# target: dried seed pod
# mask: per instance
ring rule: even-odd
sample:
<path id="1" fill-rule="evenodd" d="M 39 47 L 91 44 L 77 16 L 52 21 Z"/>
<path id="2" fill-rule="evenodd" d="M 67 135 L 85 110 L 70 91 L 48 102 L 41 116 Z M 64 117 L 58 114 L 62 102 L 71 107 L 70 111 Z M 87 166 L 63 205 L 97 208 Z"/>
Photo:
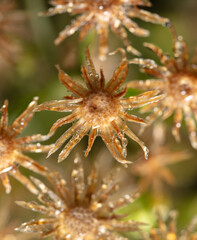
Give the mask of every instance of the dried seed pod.
<path id="1" fill-rule="evenodd" d="M 110 200 L 111 195 L 118 190 L 118 183 L 116 170 L 101 181 L 100 181 L 96 167 L 93 168 L 86 181 L 85 179 L 83 166 L 79 157 L 75 159 L 75 167 L 71 174 L 71 186 L 68 186 L 67 182 L 57 173 L 54 174 L 53 179 L 53 186 L 55 191 L 50 190 L 46 185 L 39 180 L 34 178 L 32 180 L 39 190 L 38 199 L 40 200 L 41 204 L 33 202 L 25 202 L 21 201 L 16 203 L 19 205 L 30 210 L 42 213 L 49 218 L 44 218 L 37 220 L 33 220 L 23 224 L 16 230 L 27 233 L 37 232 L 41 238 L 52 236 L 56 239 L 67 240 L 65 239 L 79 240 L 98 240 L 102 239 L 109 240 L 123 240 L 128 238 L 119 236 L 117 232 L 123 232 L 138 231 L 142 223 L 131 220 L 123 220 L 122 217 L 127 217 L 115 213 L 115 210 L 127 204 L 132 203 L 138 194 L 129 195 L 128 194 L 114 201 Z"/>
<path id="2" fill-rule="evenodd" d="M 126 93 L 126 88 L 121 89 L 121 86 L 125 80 L 128 70 L 128 63 L 123 49 L 119 49 L 123 55 L 122 61 L 114 72 L 112 78 L 106 83 L 102 68 L 100 71 L 100 77 L 96 72 L 87 47 L 86 52 L 86 59 L 87 67 L 82 67 L 82 76 L 86 82 L 86 86 L 80 84 L 73 80 L 58 67 L 59 73 L 59 78 L 63 85 L 73 93 L 63 100 L 50 101 L 42 104 L 37 107 L 37 111 L 46 110 L 64 112 L 72 112 L 71 114 L 58 120 L 52 127 L 49 132 L 48 137 L 54 134 L 57 129 L 63 125 L 73 122 L 74 123 L 56 142 L 54 147 L 50 150 L 49 155 L 58 150 L 67 139 L 71 138 L 62 151 L 59 156 L 59 162 L 66 158 L 77 143 L 89 132 L 89 138 L 88 147 L 84 155 L 87 156 L 97 136 L 101 136 L 112 155 L 115 159 L 126 166 L 129 162 L 125 160 L 127 153 L 127 139 L 125 138 L 125 134 L 130 138 L 137 142 L 142 148 L 147 159 L 148 155 L 148 149 L 140 139 L 130 130 L 126 124 L 127 121 L 145 124 L 143 120 L 131 114 L 127 113 L 127 111 L 151 103 L 156 102 L 162 98 L 162 96 L 155 96 L 158 91 L 150 91 L 140 95 L 126 98 L 122 98 Z"/>
<path id="3" fill-rule="evenodd" d="M 174 57 L 171 57 L 153 44 L 148 43 L 144 44 L 157 55 L 161 62 L 162 66 L 157 65 L 153 60 L 147 59 L 134 59 L 130 61 L 130 63 L 139 64 L 142 71 L 147 73 L 157 78 L 158 79 L 149 79 L 145 81 L 132 81 L 128 83 L 128 88 L 138 88 L 146 90 L 157 90 L 164 94 L 164 98 L 159 102 L 151 104 L 144 108 L 142 112 L 147 112 L 153 109 L 153 113 L 147 118 L 148 124 L 151 124 L 154 120 L 160 116 L 165 119 L 174 114 L 174 121 L 172 133 L 177 141 L 180 141 L 180 136 L 179 131 L 182 124 L 182 118 L 185 120 L 191 144 L 193 148 L 197 148 L 196 124 L 197 116 L 197 59 L 196 55 L 189 63 L 188 48 L 186 43 L 181 36 L 177 37 L 174 29 L 172 26 L 173 40 L 174 40 L 173 49 Z"/>
<path id="4" fill-rule="evenodd" d="M 59 37 L 55 41 L 56 46 L 61 42 L 67 37 L 73 34 L 80 29 L 80 34 L 79 39 L 82 40 L 86 36 L 90 29 L 95 29 L 99 37 L 100 51 L 100 59 L 103 60 L 105 59 L 108 52 L 108 46 L 107 42 L 108 40 L 109 28 L 118 36 L 121 38 L 128 51 L 136 55 L 141 55 L 135 48 L 133 48 L 128 39 L 126 29 L 135 35 L 144 37 L 149 35 L 149 31 L 141 28 L 130 18 L 140 18 L 141 20 L 158 24 L 167 25 L 169 24 L 169 20 L 167 18 L 163 18 L 156 14 L 151 13 L 145 10 L 140 9 L 137 7 L 142 6 L 148 7 L 152 4 L 147 0 L 109 0 L 84 0 L 80 1 L 76 0 L 53 0 L 48 2 L 53 6 L 46 12 L 39 15 L 52 16 L 57 14 L 61 14 L 66 12 L 73 15 L 80 14 L 69 26 L 66 26 L 64 30 L 60 32 Z"/>
<path id="5" fill-rule="evenodd" d="M 40 174 L 47 176 L 48 172 L 47 168 L 42 166 L 29 157 L 23 154 L 23 151 L 28 152 L 37 152 L 35 153 L 45 152 L 49 151 L 53 145 L 46 145 L 44 146 L 39 143 L 32 144 L 35 142 L 42 141 L 46 140 L 46 137 L 39 134 L 18 138 L 18 137 L 34 115 L 33 111 L 37 105 L 38 98 L 36 96 L 24 112 L 8 127 L 8 110 L 7 112 L 8 104 L 7 99 L 1 109 L 2 115 L 0 125 L 0 176 L 7 193 L 10 193 L 11 189 L 11 186 L 9 182 L 8 174 L 14 177 L 27 187 L 32 193 L 37 193 L 36 189 L 30 180 L 20 173 L 18 166 L 22 166 Z"/>

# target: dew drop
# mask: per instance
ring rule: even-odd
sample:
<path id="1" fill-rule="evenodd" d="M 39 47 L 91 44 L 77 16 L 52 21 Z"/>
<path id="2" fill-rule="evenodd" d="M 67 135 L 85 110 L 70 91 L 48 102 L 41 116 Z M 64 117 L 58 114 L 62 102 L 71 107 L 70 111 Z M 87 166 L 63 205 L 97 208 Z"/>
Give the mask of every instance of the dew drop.
<path id="1" fill-rule="evenodd" d="M 145 145 L 143 150 L 144 150 L 145 159 L 147 160 L 149 155 L 149 150 Z"/>
<path id="2" fill-rule="evenodd" d="M 106 233 L 106 229 L 105 226 L 100 226 L 99 229 L 99 233 L 103 234 Z"/>
<path id="3" fill-rule="evenodd" d="M 179 128 L 181 127 L 181 123 L 176 123 L 176 127 Z"/>

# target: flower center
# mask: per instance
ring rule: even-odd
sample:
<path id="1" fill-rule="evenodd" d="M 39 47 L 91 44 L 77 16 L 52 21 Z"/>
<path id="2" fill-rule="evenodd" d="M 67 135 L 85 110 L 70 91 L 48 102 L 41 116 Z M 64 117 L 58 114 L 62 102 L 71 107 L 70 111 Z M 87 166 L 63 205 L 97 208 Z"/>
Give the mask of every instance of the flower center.
<path id="1" fill-rule="evenodd" d="M 171 77 L 170 81 L 169 90 L 169 95 L 177 102 L 182 104 L 183 103 L 189 102 L 193 99 L 194 95 L 195 94 L 197 93 L 197 89 L 196 89 L 195 85 L 197 82 L 197 77 L 193 75 L 189 74 L 183 74 L 177 75 L 176 73 L 176 75 Z"/>
<path id="2" fill-rule="evenodd" d="M 88 122 L 94 128 L 100 127 L 108 125 L 115 119 L 116 119 L 120 110 L 119 104 L 118 100 L 109 95 L 107 92 L 98 92 L 96 93 L 92 93 L 87 97 L 84 99 L 83 104 L 81 110 L 81 115 L 87 123 Z"/>
<path id="3" fill-rule="evenodd" d="M 66 234 L 70 235 L 73 239 L 84 239 L 83 236 L 89 237 L 93 235 L 97 224 L 97 221 L 92 211 L 88 209 L 81 207 L 76 207 L 66 212 L 62 213 L 62 219 L 59 225 L 60 226 L 59 231 L 60 237 L 62 236 L 66 237 Z"/>

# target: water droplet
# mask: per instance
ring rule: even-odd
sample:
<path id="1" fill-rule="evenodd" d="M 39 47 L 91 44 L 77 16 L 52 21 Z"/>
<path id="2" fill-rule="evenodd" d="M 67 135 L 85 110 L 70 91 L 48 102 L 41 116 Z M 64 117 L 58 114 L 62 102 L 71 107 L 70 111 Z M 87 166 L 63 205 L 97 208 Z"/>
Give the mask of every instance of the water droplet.
<path id="1" fill-rule="evenodd" d="M 176 123 L 176 127 L 179 128 L 181 127 L 181 123 Z"/>
<path id="2" fill-rule="evenodd" d="M 99 233 L 103 234 L 106 233 L 106 229 L 105 226 L 100 226 L 99 229 Z"/>
<path id="3" fill-rule="evenodd" d="M 149 150 L 145 145 L 143 150 L 144 150 L 145 159 L 147 160 L 149 155 Z"/>
<path id="4" fill-rule="evenodd" d="M 185 98 L 186 101 L 190 101 L 193 97 L 193 95 L 191 95 Z"/>

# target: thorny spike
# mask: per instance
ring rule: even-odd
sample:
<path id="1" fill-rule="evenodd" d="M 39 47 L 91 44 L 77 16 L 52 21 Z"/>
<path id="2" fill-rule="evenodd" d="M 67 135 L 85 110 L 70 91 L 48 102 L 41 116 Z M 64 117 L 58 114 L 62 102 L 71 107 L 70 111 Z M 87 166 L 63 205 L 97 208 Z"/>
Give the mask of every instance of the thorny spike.
<path id="1" fill-rule="evenodd" d="M 31 210 L 35 212 L 39 212 L 43 214 L 47 214 L 50 215 L 50 212 L 54 211 L 53 210 L 43 205 L 39 205 L 36 203 L 32 202 L 16 201 L 14 202 L 19 206 L 20 206 L 29 210 Z"/>
<path id="2" fill-rule="evenodd" d="M 26 177 L 20 173 L 18 169 L 12 169 L 9 174 L 12 176 L 24 185 L 30 192 L 34 194 L 38 194 L 38 191 L 37 190 L 31 181 Z"/>
<path id="3" fill-rule="evenodd" d="M 49 169 L 46 167 L 41 165 L 33 160 L 27 156 L 25 156 L 21 154 L 18 153 L 17 155 L 18 161 L 19 164 L 24 167 L 30 169 L 30 170 L 42 175 L 46 177 L 48 177 L 51 171 L 51 169 Z"/>
<path id="4" fill-rule="evenodd" d="M 174 115 L 174 123 L 172 131 L 172 133 L 178 143 L 180 141 L 180 137 L 179 130 L 180 129 L 183 116 L 182 114 L 182 110 L 181 108 L 177 108 Z"/>
<path id="5" fill-rule="evenodd" d="M 48 140 L 49 137 L 44 135 L 38 134 L 36 134 L 32 136 L 21 137 L 16 139 L 17 146 L 18 145 L 24 143 L 24 144 L 28 144 L 42 141 Z M 39 147 L 41 147 L 40 143 L 37 143 L 38 149 L 39 151 Z M 28 145 L 25 145 L 21 147 L 25 147 Z M 50 146 L 53 146 L 51 145 L 47 146 L 50 148 Z"/>
<path id="6" fill-rule="evenodd" d="M 175 28 L 173 24 L 171 22 L 171 25 L 169 29 L 170 29 L 174 42 L 175 41 L 178 39 L 178 36 Z"/>
<path id="7" fill-rule="evenodd" d="M 144 46 L 148 48 L 150 50 L 155 53 L 160 60 L 161 63 L 166 67 L 173 70 L 174 71 L 176 71 L 176 64 L 174 64 L 174 60 L 171 58 L 169 54 L 164 54 L 162 50 L 163 49 L 161 49 L 157 47 L 153 44 L 149 43 L 144 43 Z M 154 70 L 160 72 L 165 71 L 165 69 L 162 69 L 162 67 L 157 66 L 153 68 L 152 68 L 147 64 L 146 63 L 144 67 L 147 67 L 146 71 L 149 70 Z M 173 61 L 173 65 L 172 63 Z M 158 71 L 159 70 L 161 71 Z"/>
<path id="8" fill-rule="evenodd" d="M 73 126 L 68 129 L 56 142 L 54 146 L 49 152 L 47 156 L 47 158 L 52 154 L 58 150 L 66 140 L 72 136 L 77 130 L 81 124 L 80 122 L 76 122 Z"/>
<path id="9" fill-rule="evenodd" d="M 84 174 L 84 169 L 83 169 L 81 160 L 78 154 L 75 159 L 74 161 L 75 167 L 72 172 L 72 177 L 74 185 L 75 193 L 75 198 L 78 204 L 79 203 L 83 202 L 83 201 L 85 189 Z"/>
<path id="10" fill-rule="evenodd" d="M 192 111 L 191 110 L 188 106 L 184 106 L 183 109 L 185 116 L 185 122 L 188 130 L 189 136 L 190 141 L 193 148 L 196 149 L 197 149 L 197 130 L 195 121 L 193 117 Z"/>
<path id="11" fill-rule="evenodd" d="M 104 89 L 105 81 L 104 72 L 103 74 L 103 70 L 101 67 L 100 72 L 100 88 L 103 89 Z"/>
<path id="12" fill-rule="evenodd" d="M 141 193 L 137 192 L 134 194 L 127 194 L 117 200 L 118 201 L 112 202 L 110 202 L 106 205 L 108 205 L 107 208 L 109 209 L 111 209 L 115 210 L 120 208 L 126 205 L 133 203 L 137 197 L 138 198 L 141 195 L 139 194 Z"/>
<path id="13" fill-rule="evenodd" d="M 119 151 L 117 154 L 117 146 L 113 143 L 115 142 L 111 142 L 111 139 L 106 132 L 104 133 L 102 133 L 102 138 L 108 148 L 112 155 L 116 160 L 122 164 L 123 164 L 124 167 L 127 167 L 127 164 L 131 164 L 131 162 L 126 160 L 125 159 L 123 155 L 122 156 L 122 152 L 121 155 Z"/>
<path id="14" fill-rule="evenodd" d="M 87 178 L 86 195 L 90 202 L 92 202 L 92 200 L 94 197 L 95 192 L 97 188 L 98 182 L 99 182 L 98 175 L 97 167 L 94 165 L 96 164 L 94 164 L 90 173 L 88 177 Z"/>
<path id="15" fill-rule="evenodd" d="M 128 121 L 131 122 L 135 122 L 143 124 L 145 124 L 146 126 L 147 122 L 140 118 L 130 114 L 126 113 L 123 113 L 125 114 L 121 117 L 124 118 Z"/>
<path id="16" fill-rule="evenodd" d="M 91 83 L 94 88 L 94 89 L 99 88 L 99 77 L 97 73 L 96 72 L 94 65 L 90 56 L 89 48 L 87 47 L 86 46 L 85 52 L 86 62 L 87 66 L 88 74 L 91 80 Z"/>
<path id="17" fill-rule="evenodd" d="M 128 17 L 123 17 L 123 24 L 129 31 L 130 32 L 137 36 L 141 37 L 145 37 L 149 36 L 150 33 L 149 30 L 145 30 L 145 29 L 139 27 L 138 24 L 137 24 L 130 19 L 126 18 Z"/>
<path id="18" fill-rule="evenodd" d="M 47 102 L 43 103 L 36 107 L 35 111 L 39 111 L 48 110 L 52 111 L 67 112 L 71 112 L 75 110 L 80 102 L 82 101 L 82 98 L 78 98 L 76 99 L 68 100 L 64 100 L 54 101 L 54 100 Z"/>
<path id="19" fill-rule="evenodd" d="M 30 177 L 32 181 L 35 185 L 40 191 L 40 194 L 37 196 L 40 197 L 47 196 L 44 198 L 42 198 L 42 200 L 44 199 L 44 203 L 48 205 L 49 203 L 49 206 L 52 201 L 53 205 L 53 208 L 54 206 L 57 210 L 62 209 L 59 207 L 63 207 L 66 208 L 66 206 L 60 197 L 58 196 L 52 191 L 43 183 L 38 179 L 33 177 Z"/>
<path id="20" fill-rule="evenodd" d="M 133 80 L 127 84 L 127 88 L 145 89 L 149 90 L 153 89 L 157 89 L 164 88 L 162 87 L 166 84 L 165 83 L 163 80 L 149 79 L 144 81 L 142 80 Z M 149 107 L 152 108 L 152 107 L 153 106 Z"/>
<path id="21" fill-rule="evenodd" d="M 49 236 L 48 233 L 47 231 L 46 233 L 46 229 L 48 229 L 48 225 L 50 224 L 54 224 L 54 220 L 48 219 L 39 219 L 38 221 L 34 220 L 31 221 L 23 224 L 18 228 L 15 228 L 15 231 L 18 231 L 26 233 L 37 232 L 39 232 L 40 237 L 45 237 Z M 41 230 L 40 231 L 42 224 L 44 228 Z M 55 228 L 54 230 L 56 230 Z"/>
<path id="22" fill-rule="evenodd" d="M 70 152 L 76 145 L 77 144 L 78 144 L 87 132 L 89 130 L 87 124 L 82 124 L 79 129 L 78 129 L 76 133 L 75 132 L 70 140 L 63 149 L 59 155 L 58 162 L 60 162 L 64 160 L 68 156 Z"/>
<path id="23" fill-rule="evenodd" d="M 96 137 L 97 137 L 97 129 L 91 129 L 88 141 L 88 146 L 85 153 L 85 157 L 87 157 L 92 147 Z"/>
<path id="24" fill-rule="evenodd" d="M 74 81 L 64 72 L 63 71 L 59 66 L 60 65 L 56 65 L 56 67 L 59 72 L 59 79 L 64 86 L 65 84 L 66 88 L 67 88 L 73 93 L 80 97 L 85 97 L 87 94 L 88 90 L 85 88 L 80 84 Z"/>
<path id="25" fill-rule="evenodd" d="M 154 60 L 148 59 L 139 58 L 135 58 L 133 59 L 128 61 L 129 64 L 137 64 L 141 66 L 141 67 L 145 67 L 151 69 L 157 68 L 158 66 Z"/>
<path id="26" fill-rule="evenodd" d="M 130 99 L 125 100 L 127 101 L 121 100 L 121 103 L 124 105 L 122 106 L 131 110 L 133 110 L 135 108 L 141 107 L 148 104 L 158 102 L 162 100 L 165 96 L 166 95 L 159 95 L 154 97 L 153 97 L 147 100 L 145 99 L 146 100 L 141 100 L 137 102 L 130 97 Z"/>
<path id="27" fill-rule="evenodd" d="M 123 48 L 119 48 L 114 51 L 109 53 L 109 55 L 112 55 L 110 56 L 117 54 L 119 51 L 122 55 L 122 62 L 125 61 L 127 61 L 126 52 Z"/>
<path id="28" fill-rule="evenodd" d="M 101 204 L 107 200 L 108 198 L 112 193 L 117 191 L 119 186 L 118 185 L 118 181 L 115 181 L 115 176 L 117 176 L 119 169 L 117 168 L 115 172 L 110 174 L 105 178 L 103 180 L 100 189 L 97 193 L 92 200 L 93 200 Z"/>
<path id="29" fill-rule="evenodd" d="M 5 188 L 6 194 L 9 194 L 11 191 L 11 187 L 7 173 L 1 173 L 0 177 L 1 177 L 2 182 Z"/>
<path id="30" fill-rule="evenodd" d="M 2 134 L 7 130 L 8 120 L 8 109 L 7 111 L 8 105 L 8 100 L 5 100 L 3 105 L 1 109 L 2 113 L 1 119 L 1 123 L 0 134 Z"/>
<path id="31" fill-rule="evenodd" d="M 82 74 L 82 78 L 84 78 L 87 84 L 88 88 L 91 88 L 89 89 L 93 90 L 94 85 L 91 81 L 91 79 L 87 70 L 85 67 L 82 67 L 81 70 Z"/>
<path id="32" fill-rule="evenodd" d="M 163 18 L 161 17 L 157 14 L 153 14 L 147 11 L 142 9 L 142 10 L 137 9 L 139 8 L 135 8 L 133 9 L 128 12 L 128 16 L 132 17 L 136 17 L 139 18 L 144 21 L 149 22 L 155 23 L 157 24 L 161 24 L 166 27 L 170 27 L 171 25 L 171 23 L 169 19 L 167 18 Z"/>
<path id="33" fill-rule="evenodd" d="M 143 141 L 142 141 L 131 131 L 130 130 L 126 125 L 124 128 L 124 133 L 132 139 L 139 144 L 144 152 L 145 159 L 148 159 L 149 150 L 148 149 L 145 145 Z"/>
<path id="34" fill-rule="evenodd" d="M 79 115 L 75 112 L 73 112 L 73 113 L 56 121 L 53 125 L 50 130 L 49 135 L 53 135 L 57 129 L 58 128 L 68 123 L 75 121 L 77 119 L 77 115 Z"/>
<path id="35" fill-rule="evenodd" d="M 122 62 L 118 69 L 114 71 L 113 75 L 109 82 L 107 84 L 105 88 L 109 93 L 116 93 L 116 92 L 120 87 L 125 80 L 126 77 L 128 73 L 128 63 L 126 62 Z"/>
<path id="36" fill-rule="evenodd" d="M 30 103 L 25 111 L 11 124 L 12 125 L 8 127 L 8 131 L 10 132 L 9 137 L 13 137 L 13 138 L 17 136 L 22 132 L 25 127 L 32 118 L 34 114 L 34 112 L 33 112 L 37 105 L 38 97 L 34 97 L 32 102 L 30 102 Z"/>

